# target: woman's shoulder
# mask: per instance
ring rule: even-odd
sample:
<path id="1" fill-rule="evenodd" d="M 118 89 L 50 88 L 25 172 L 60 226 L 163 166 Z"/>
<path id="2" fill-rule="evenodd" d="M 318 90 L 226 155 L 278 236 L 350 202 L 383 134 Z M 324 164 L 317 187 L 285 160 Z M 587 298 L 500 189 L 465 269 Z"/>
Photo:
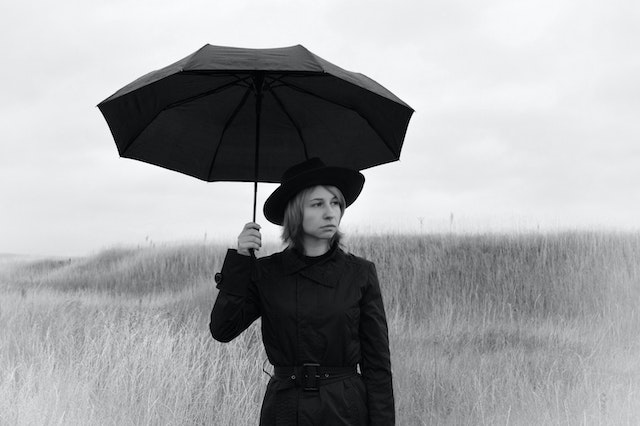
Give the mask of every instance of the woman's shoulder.
<path id="1" fill-rule="evenodd" d="M 363 257 L 354 254 L 345 249 L 341 250 L 346 261 L 355 265 L 368 268 L 375 267 L 375 263 Z"/>
<path id="2" fill-rule="evenodd" d="M 266 266 L 274 264 L 281 263 L 283 258 L 284 250 L 283 250 L 265 256 L 263 257 L 258 258 L 258 261 L 261 265 Z"/>

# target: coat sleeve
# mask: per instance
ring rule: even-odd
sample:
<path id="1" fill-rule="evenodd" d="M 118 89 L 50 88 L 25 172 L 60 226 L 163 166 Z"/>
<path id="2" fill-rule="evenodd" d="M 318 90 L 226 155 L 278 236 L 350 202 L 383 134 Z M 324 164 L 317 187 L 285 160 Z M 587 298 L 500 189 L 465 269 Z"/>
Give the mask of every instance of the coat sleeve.
<path id="1" fill-rule="evenodd" d="M 257 267 L 249 256 L 239 255 L 236 250 L 229 249 L 224 261 L 218 286 L 219 292 L 212 310 L 209 327 L 213 338 L 221 342 L 229 342 L 239 335 L 260 316 L 260 307 L 256 284 L 252 279 L 252 268 Z"/>
<path id="2" fill-rule="evenodd" d="M 383 425 L 387 426 L 395 424 L 395 412 L 387 322 L 375 266 L 371 263 L 368 270 L 368 281 L 364 291 L 360 306 L 361 312 L 359 334 L 361 349 L 361 370 L 367 391 L 369 419 L 369 424 L 373 426 L 378 425 Z"/>

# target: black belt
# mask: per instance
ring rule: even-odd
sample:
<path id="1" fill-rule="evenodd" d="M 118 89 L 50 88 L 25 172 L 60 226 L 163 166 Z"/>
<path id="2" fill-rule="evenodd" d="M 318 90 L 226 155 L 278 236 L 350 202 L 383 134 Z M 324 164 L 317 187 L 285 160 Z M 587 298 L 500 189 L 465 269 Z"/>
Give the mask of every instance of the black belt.
<path id="1" fill-rule="evenodd" d="M 301 366 L 293 366 L 289 367 L 281 366 L 275 366 L 274 371 L 275 377 L 281 379 L 287 379 L 293 381 L 297 387 L 301 387 L 306 391 L 318 391 L 319 385 L 327 384 L 342 380 L 357 374 L 356 366 L 344 367 L 329 367 L 321 366 L 318 364 L 308 363 Z"/>

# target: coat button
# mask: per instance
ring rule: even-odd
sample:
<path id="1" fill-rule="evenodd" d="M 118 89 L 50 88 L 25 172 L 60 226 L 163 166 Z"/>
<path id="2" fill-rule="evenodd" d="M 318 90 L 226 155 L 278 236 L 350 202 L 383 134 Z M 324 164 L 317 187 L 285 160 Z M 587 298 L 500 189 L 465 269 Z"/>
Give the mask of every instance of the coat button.
<path id="1" fill-rule="evenodd" d="M 222 282 L 223 278 L 222 274 L 218 272 L 219 273 L 216 273 L 214 277 L 214 281 L 218 284 L 220 284 Z"/>

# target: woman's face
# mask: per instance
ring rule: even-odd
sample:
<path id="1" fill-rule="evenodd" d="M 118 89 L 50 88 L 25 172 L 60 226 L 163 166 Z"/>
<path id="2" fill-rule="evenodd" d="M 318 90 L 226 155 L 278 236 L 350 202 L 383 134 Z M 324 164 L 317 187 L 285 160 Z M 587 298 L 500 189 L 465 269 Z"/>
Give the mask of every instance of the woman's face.
<path id="1" fill-rule="evenodd" d="M 324 239 L 329 240 L 337 233 L 341 218 L 341 210 L 338 198 L 331 192 L 323 186 L 315 186 L 309 193 L 304 203 L 302 227 L 305 235 L 315 239 Z"/>

